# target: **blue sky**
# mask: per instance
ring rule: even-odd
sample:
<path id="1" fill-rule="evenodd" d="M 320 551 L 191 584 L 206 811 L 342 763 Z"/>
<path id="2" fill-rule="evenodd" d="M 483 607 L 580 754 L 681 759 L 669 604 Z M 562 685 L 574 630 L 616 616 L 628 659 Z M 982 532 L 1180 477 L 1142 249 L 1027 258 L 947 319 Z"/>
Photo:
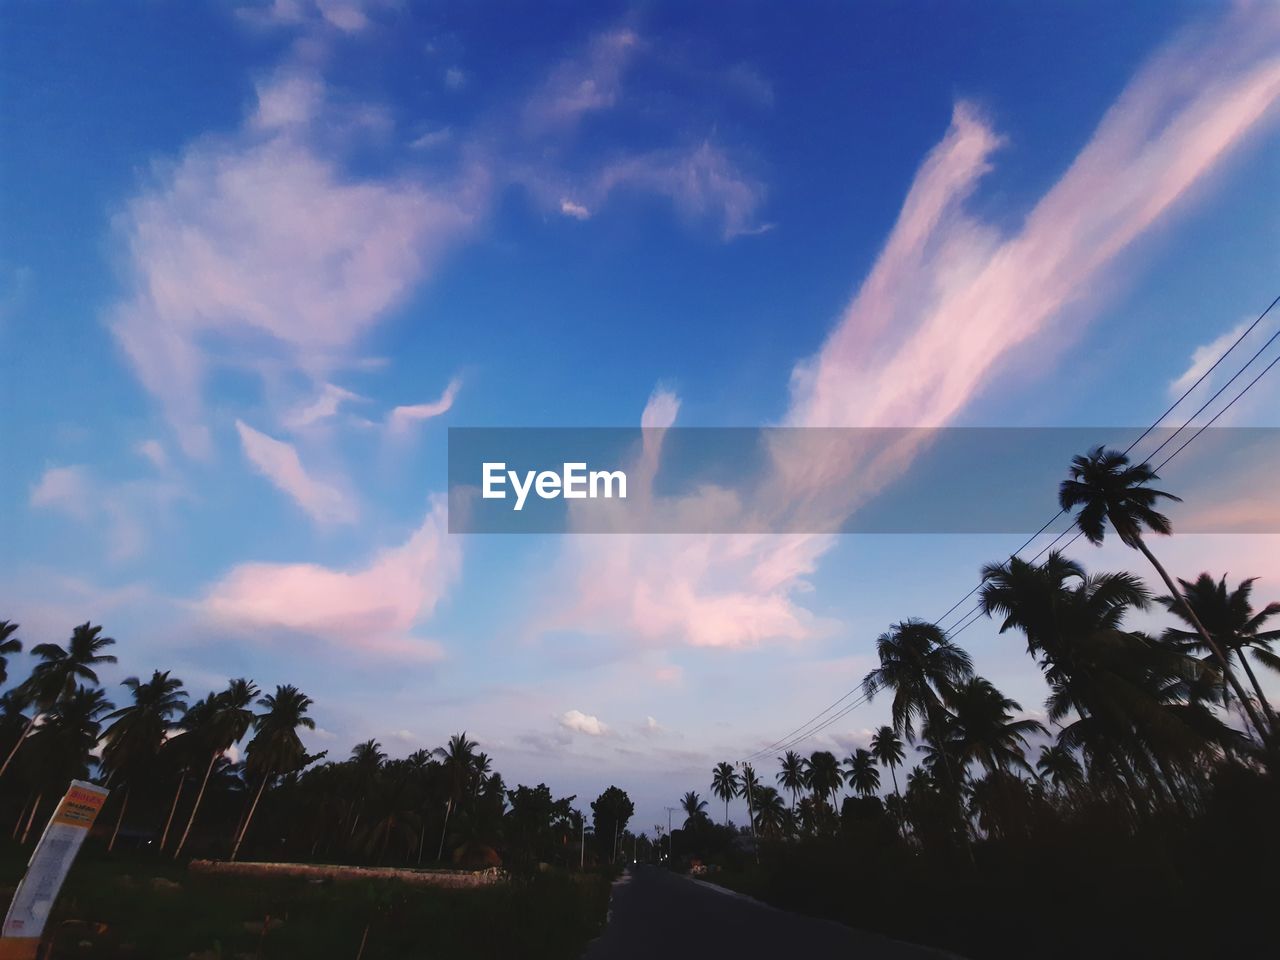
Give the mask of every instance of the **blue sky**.
<path id="1" fill-rule="evenodd" d="M 317 700 L 317 745 L 339 755 L 370 735 L 398 754 L 467 728 L 510 778 L 592 796 L 612 781 L 633 791 L 643 828 L 683 789 L 706 789 L 710 765 L 774 741 L 855 684 L 868 667 L 874 636 L 897 618 L 939 615 L 971 587 L 978 567 L 1018 546 L 1007 537 L 687 538 L 457 537 L 443 531 L 445 429 L 456 426 L 735 425 L 1146 425 L 1197 358 L 1276 295 L 1280 194 L 1276 7 L 1268 4 L 811 4 L 467 5 L 281 0 L 272 4 L 6 4 L 0 64 L 0 351 L 4 390 L 0 595 L 28 644 L 57 639 L 88 617 L 121 641 L 122 674 L 169 667 L 200 694 L 234 674 L 300 685 Z M 1174 538 L 1164 547 L 1176 571 L 1259 575 L 1262 598 L 1280 596 L 1275 536 Z M 964 634 L 982 672 L 1034 710 L 1044 695 L 1020 645 L 980 623 Z M 857 745 L 885 713 L 874 703 L 805 747 Z M 1231 422 L 1276 426 L 1277 390 L 1263 383 Z M 1080 554 L 1090 565 L 1136 565 L 1107 547 Z"/>

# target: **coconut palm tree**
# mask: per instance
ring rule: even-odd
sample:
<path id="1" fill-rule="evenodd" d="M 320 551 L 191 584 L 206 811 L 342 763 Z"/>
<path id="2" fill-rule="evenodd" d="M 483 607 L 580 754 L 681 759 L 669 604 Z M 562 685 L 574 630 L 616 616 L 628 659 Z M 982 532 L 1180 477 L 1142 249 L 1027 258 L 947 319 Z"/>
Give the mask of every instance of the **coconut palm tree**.
<path id="1" fill-rule="evenodd" d="M 741 780 L 740 793 L 748 802 L 748 819 L 751 826 L 753 839 L 755 835 L 755 814 L 754 795 L 761 789 L 760 782 L 752 766 L 744 762 L 740 776 Z"/>
<path id="2" fill-rule="evenodd" d="M 805 774 L 804 759 L 794 751 L 788 749 L 783 757 L 778 758 L 782 770 L 776 776 L 777 782 L 791 793 L 791 807 L 794 811 L 797 796 L 805 787 Z"/>
<path id="3" fill-rule="evenodd" d="M 1048 780 L 1055 790 L 1069 792 L 1078 788 L 1083 782 L 1083 773 L 1080 763 L 1072 752 L 1059 745 L 1043 745 L 1036 766 L 1039 777 Z"/>
<path id="4" fill-rule="evenodd" d="M 699 822 L 707 819 L 706 809 L 707 805 L 706 801 L 701 799 L 696 792 L 690 791 L 681 798 L 680 805 L 685 814 L 684 829 L 689 829 L 693 827 Z"/>
<path id="5" fill-rule="evenodd" d="M 894 793 L 900 800 L 901 796 L 896 778 L 896 766 L 903 764 L 904 754 L 902 742 L 891 726 L 885 725 L 880 727 L 872 737 L 870 743 L 870 751 L 876 761 L 890 770 L 894 785 Z"/>
<path id="6" fill-rule="evenodd" d="M 276 775 L 294 773 L 310 760 L 298 735 L 299 728 L 315 729 L 315 721 L 306 714 L 314 702 L 293 685 L 278 685 L 274 693 L 263 697 L 257 702 L 265 711 L 254 717 L 255 734 L 248 745 L 246 753 L 246 768 L 250 773 L 260 772 L 261 778 L 258 790 L 234 844 L 230 859 L 235 860 L 252 821 L 267 782 Z"/>
<path id="7" fill-rule="evenodd" d="M 0 686 L 7 682 L 7 657 L 22 651 L 22 641 L 14 635 L 20 627 L 18 623 L 5 620 L 0 622 Z"/>
<path id="8" fill-rule="evenodd" d="M 1261 629 L 1268 620 L 1280 613 L 1280 602 L 1272 602 L 1260 611 L 1253 611 L 1251 600 L 1252 587 L 1257 578 L 1244 579 L 1234 590 L 1228 590 L 1225 576 L 1216 581 L 1207 573 L 1202 572 L 1193 583 L 1179 578 L 1181 601 L 1171 596 L 1162 596 L 1156 599 L 1172 613 L 1194 628 L 1186 613 L 1187 608 L 1193 611 L 1197 620 L 1207 629 L 1224 653 L 1234 654 L 1247 676 L 1271 727 L 1275 730 L 1275 714 L 1250 664 L 1246 651 L 1250 649 L 1264 662 L 1276 669 L 1280 669 L 1280 662 L 1271 651 L 1271 643 L 1280 640 L 1280 629 L 1265 631 Z M 1176 642 L 1191 649 L 1205 649 L 1198 632 L 1168 628 L 1163 639 Z"/>
<path id="9" fill-rule="evenodd" d="M 1100 545 L 1104 540 L 1108 522 L 1125 545 L 1140 551 L 1156 570 L 1168 589 L 1169 595 L 1177 600 L 1185 619 L 1201 637 L 1244 709 L 1255 729 L 1264 740 L 1269 740 L 1271 731 L 1258 714 L 1251 699 L 1235 677 L 1225 653 L 1178 590 L 1169 574 L 1148 547 L 1143 536 L 1144 530 L 1160 535 L 1169 535 L 1173 529 L 1168 518 L 1153 508 L 1162 498 L 1178 502 L 1178 497 L 1147 485 L 1159 478 L 1148 464 L 1131 465 L 1126 454 L 1097 445 L 1086 454 L 1073 458 L 1069 478 L 1060 484 L 1059 502 L 1063 512 L 1080 508 L 1075 517 L 1076 525 L 1090 543 Z"/>
<path id="10" fill-rule="evenodd" d="M 124 777 L 125 787 L 115 827 L 108 845 L 108 851 L 113 849 L 127 809 L 133 777 L 154 762 L 176 715 L 180 715 L 185 708 L 186 694 L 179 679 L 157 670 L 145 684 L 136 677 L 128 677 L 122 684 L 130 693 L 133 703 L 110 714 L 106 719 L 113 721 L 103 735 L 102 765 L 108 776 L 107 783 L 117 777 Z"/>
<path id="11" fill-rule="evenodd" d="M 741 785 L 740 780 L 732 764 L 725 762 L 720 762 L 713 771 L 712 789 L 716 796 L 723 800 L 725 805 L 725 824 L 728 825 L 728 805 L 730 800 L 739 795 Z"/>
<path id="12" fill-rule="evenodd" d="M 873 756 L 868 750 L 859 748 L 844 762 L 848 769 L 845 775 L 848 784 L 860 797 L 869 797 L 875 795 L 880 785 L 880 775 Z"/>
<path id="13" fill-rule="evenodd" d="M 943 630 L 935 624 L 912 618 L 894 625 L 877 639 L 877 652 L 881 665 L 869 672 L 863 680 L 864 695 L 870 700 L 883 689 L 893 690 L 891 713 L 893 730 L 914 743 L 917 722 L 924 724 L 935 722 L 945 713 L 944 701 L 950 696 L 955 686 L 972 675 L 972 663 L 967 653 L 949 640 Z"/>
<path id="14" fill-rule="evenodd" d="M 771 838 L 776 838 L 782 835 L 788 827 L 790 819 L 785 802 L 775 788 L 767 786 L 761 786 L 756 796 L 756 812 L 755 825 L 761 835 Z"/>
<path id="15" fill-rule="evenodd" d="M 117 657 L 101 652 L 116 643 L 115 639 L 101 635 L 102 627 L 87 622 L 74 628 L 66 649 L 55 643 L 37 644 L 30 652 L 41 660 L 20 688 L 20 694 L 33 708 L 26 730 L 13 746 L 0 769 L 0 777 L 4 773 L 40 715 L 50 711 L 60 698 L 70 696 L 83 681 L 96 686 L 99 681 L 95 668 L 100 665 L 117 663 Z"/>
<path id="16" fill-rule="evenodd" d="M 951 738 L 962 766 L 975 762 L 988 772 L 1016 769 L 1031 770 L 1025 759 L 1026 736 L 1035 733 L 1046 733 L 1044 726 L 1034 719 L 1013 720 L 1013 712 L 1021 709 L 1020 704 L 1006 697 L 984 678 L 974 677 L 961 684 L 953 691 L 949 704 L 954 717 Z"/>
<path id="17" fill-rule="evenodd" d="M 184 848 L 201 805 L 211 774 L 218 759 L 245 736 L 255 719 L 251 707 L 260 690 L 252 681 L 242 678 L 230 680 L 227 689 L 216 695 L 210 695 L 210 703 L 188 712 L 187 723 L 188 736 L 193 736 L 203 747 L 208 758 L 203 778 L 184 831 L 174 851 L 173 857 L 177 859 Z"/>
<path id="18" fill-rule="evenodd" d="M 56 701 L 32 736 L 32 758 L 38 794 L 21 839 L 25 842 L 44 795 L 63 793 L 71 779 L 88 777 L 92 750 L 99 740 L 103 716 L 115 709 L 102 690 L 79 685 Z"/>
<path id="19" fill-rule="evenodd" d="M 468 739 L 465 731 L 451 736 L 446 746 L 435 750 L 435 755 L 441 757 L 441 766 L 447 793 L 446 812 L 442 828 L 437 860 L 442 859 L 447 829 L 451 812 L 464 795 L 471 778 L 474 766 L 476 742 Z"/>
<path id="20" fill-rule="evenodd" d="M 814 751 L 806 762 L 806 784 L 815 798 L 825 804 L 839 792 L 844 780 L 838 760 L 830 751 Z"/>

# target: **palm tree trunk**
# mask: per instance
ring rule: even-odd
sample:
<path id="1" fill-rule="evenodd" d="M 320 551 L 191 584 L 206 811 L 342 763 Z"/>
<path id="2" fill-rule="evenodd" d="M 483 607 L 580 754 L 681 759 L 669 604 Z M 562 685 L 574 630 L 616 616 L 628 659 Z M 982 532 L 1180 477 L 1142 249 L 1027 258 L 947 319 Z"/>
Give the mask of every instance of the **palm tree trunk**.
<path id="1" fill-rule="evenodd" d="M 263 776 L 262 781 L 236 840 L 230 857 L 230 861 L 235 861 L 250 824 L 266 785 L 271 775 L 271 770 L 266 770 Z"/>
<path id="2" fill-rule="evenodd" d="M 1275 731 L 1276 721 L 1275 715 L 1269 702 L 1262 690 L 1258 680 L 1247 659 L 1245 648 L 1241 646 L 1235 651 L 1254 689 L 1266 715 L 1273 732 Z"/>
<path id="3" fill-rule="evenodd" d="M 202 801 L 211 772 L 221 751 L 216 750 L 212 753 L 186 826 L 182 836 L 174 851 L 173 858 L 177 859 L 185 845 Z"/>
<path id="4" fill-rule="evenodd" d="M 0 767 L 0 778 L 4 774 L 18 750 L 34 725 L 38 716 L 38 711 L 33 711 L 32 716 L 24 728 L 22 734 L 11 749 L 4 762 Z"/>
<path id="5" fill-rule="evenodd" d="M 904 809 L 904 807 L 896 778 L 896 765 L 890 763 L 891 776 L 893 780 L 895 797 L 898 799 L 898 807 L 900 814 Z M 898 825 L 900 834 L 903 840 L 906 840 L 904 817 L 899 817 Z"/>
<path id="6" fill-rule="evenodd" d="M 167 839 L 180 799 L 185 783 L 186 770 L 184 769 L 180 774 L 178 785 L 165 826 L 163 830 L 159 849 L 162 851 L 167 843 Z"/>
<path id="7" fill-rule="evenodd" d="M 25 826 L 20 842 L 21 844 L 25 845 L 37 812 L 41 804 L 44 795 L 41 792 L 37 797 L 32 807 Z"/>
<path id="8" fill-rule="evenodd" d="M 442 829 L 439 847 L 437 857 L 437 861 L 442 860 L 443 850 L 449 817 L 451 812 L 452 804 L 452 797 L 447 801 L 446 815 Z"/>
<path id="9" fill-rule="evenodd" d="M 23 823 L 27 814 L 29 804 L 31 803 L 35 793 L 34 789 L 28 792 L 28 797 L 21 808 L 10 838 L 16 842 L 21 831 Z"/>
<path id="10" fill-rule="evenodd" d="M 1235 692 L 1254 727 L 1265 743 L 1269 742 L 1271 732 L 1258 715 L 1251 699 L 1240 684 L 1222 650 L 1203 625 L 1180 590 L 1175 585 L 1171 577 L 1147 546 L 1142 537 L 1136 537 L 1134 543 L 1155 568 L 1172 595 L 1181 606 L 1186 617 L 1213 653 L 1227 680 Z"/>
<path id="11" fill-rule="evenodd" d="M 127 786 L 123 795 L 121 808 L 118 816 L 117 821 L 107 848 L 108 852 L 112 851 L 121 828 L 127 808 L 130 792 L 130 788 Z"/>

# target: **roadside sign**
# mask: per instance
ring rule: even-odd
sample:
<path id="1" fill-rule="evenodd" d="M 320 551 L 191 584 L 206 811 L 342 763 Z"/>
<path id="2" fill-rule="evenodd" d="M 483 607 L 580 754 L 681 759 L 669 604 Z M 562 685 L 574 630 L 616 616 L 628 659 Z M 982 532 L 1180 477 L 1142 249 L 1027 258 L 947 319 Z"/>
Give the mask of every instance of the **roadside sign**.
<path id="1" fill-rule="evenodd" d="M 0 932 L 0 960 L 27 960 L 35 958 L 46 921 L 72 863 L 104 803 L 109 791 L 95 784 L 73 780 L 37 843 L 24 876 L 16 890 Z"/>

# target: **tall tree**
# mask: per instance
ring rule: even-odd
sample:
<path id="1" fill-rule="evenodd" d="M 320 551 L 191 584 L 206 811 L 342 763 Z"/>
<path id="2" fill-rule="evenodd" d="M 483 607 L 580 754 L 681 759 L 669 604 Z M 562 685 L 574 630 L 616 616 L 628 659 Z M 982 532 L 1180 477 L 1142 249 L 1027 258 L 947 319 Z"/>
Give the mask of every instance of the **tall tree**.
<path id="1" fill-rule="evenodd" d="M 1168 610 L 1193 628 L 1192 632 L 1169 627 L 1163 637 L 1193 649 L 1205 649 L 1202 639 L 1187 614 L 1188 607 L 1226 654 L 1234 653 L 1247 676 L 1273 730 L 1275 726 L 1275 714 L 1249 662 L 1246 651 L 1253 650 L 1260 660 L 1275 669 L 1280 669 L 1280 662 L 1271 651 L 1271 644 L 1280 639 L 1280 629 L 1262 630 L 1268 620 L 1280 613 L 1280 602 L 1272 602 L 1258 612 L 1253 609 L 1251 599 L 1252 589 L 1257 577 L 1244 580 L 1233 590 L 1228 589 L 1225 576 L 1216 581 L 1206 572 L 1202 572 L 1193 583 L 1179 578 L 1181 601 L 1168 595 L 1157 598 Z"/>
<path id="2" fill-rule="evenodd" d="M 871 797 L 878 791 L 880 784 L 880 775 L 873 756 L 867 749 L 858 749 L 844 761 L 847 768 L 845 775 L 848 784 L 860 797 Z"/>
<path id="3" fill-rule="evenodd" d="M 684 794 L 680 802 L 680 807 L 685 814 L 684 829 L 688 830 L 698 825 L 699 822 L 707 819 L 706 809 L 707 805 L 706 801 L 701 799 L 695 791 L 689 791 Z"/>
<path id="4" fill-rule="evenodd" d="M 204 774 L 184 831 L 172 854 L 176 860 L 185 846 L 202 803 L 210 776 L 218 759 L 245 736 L 253 722 L 252 703 L 260 691 L 252 681 L 242 678 L 230 680 L 227 689 L 212 697 L 212 704 L 206 708 L 190 711 L 188 717 L 188 734 L 204 747 L 208 758 Z"/>
<path id="5" fill-rule="evenodd" d="M 984 678 L 973 677 L 958 686 L 953 692 L 950 705 L 954 717 L 951 736 L 962 765 L 976 762 L 989 773 L 995 771 L 1007 772 L 1013 769 L 1030 770 L 1025 758 L 1026 736 L 1035 733 L 1046 733 L 1045 728 L 1037 720 L 1013 720 L 1013 712 L 1021 709 L 1020 704 L 1006 697 Z"/>
<path id="6" fill-rule="evenodd" d="M 829 751 L 814 751 L 808 759 L 806 767 L 806 784 L 816 799 L 825 804 L 839 792 L 844 780 L 837 757 Z"/>
<path id="7" fill-rule="evenodd" d="M 298 734 L 300 728 L 315 729 L 315 721 L 306 714 L 314 702 L 293 685 L 278 685 L 274 694 L 262 697 L 258 702 L 265 710 L 254 717 L 255 734 L 247 748 L 246 771 L 260 774 L 259 787 L 234 844 L 230 859 L 235 860 L 250 827 L 259 802 L 268 782 L 276 775 L 292 773 L 300 769 L 309 759 Z"/>
<path id="8" fill-rule="evenodd" d="M 101 636 L 102 627 L 87 622 L 74 628 L 66 649 L 55 643 L 37 644 L 30 652 L 41 660 L 20 688 L 20 696 L 34 706 L 25 731 L 13 746 L 0 769 L 0 777 L 3 775 L 40 715 L 49 712 L 60 699 L 71 695 L 83 681 L 96 686 L 100 682 L 95 668 L 100 665 L 117 663 L 117 657 L 101 652 L 117 642 L 112 638 Z"/>
<path id="9" fill-rule="evenodd" d="M 728 825 L 728 805 L 731 799 L 739 795 L 741 785 L 739 777 L 732 764 L 725 762 L 720 762 L 713 771 L 712 789 L 716 796 L 723 800 L 725 805 L 725 824 Z"/>
<path id="10" fill-rule="evenodd" d="M 124 780 L 124 789 L 115 827 L 108 845 L 108 851 L 113 849 L 125 816 L 134 778 L 148 768 L 156 758 L 175 717 L 184 711 L 186 697 L 181 680 L 170 676 L 169 671 L 156 671 L 145 684 L 136 677 L 128 677 L 122 684 L 130 693 L 133 703 L 110 714 L 106 719 L 112 721 L 103 735 L 102 764 L 109 781 L 119 778 Z"/>
<path id="11" fill-rule="evenodd" d="M 7 663 L 8 657 L 22 651 L 22 641 L 14 635 L 19 629 L 18 623 L 5 620 L 0 622 L 0 686 L 7 682 Z"/>
<path id="12" fill-rule="evenodd" d="M 805 777 L 804 758 L 793 750 L 787 750 L 783 757 L 778 758 L 781 768 L 776 777 L 777 782 L 791 793 L 791 806 L 794 811 L 797 796 L 805 787 Z"/>
<path id="13" fill-rule="evenodd" d="M 890 770 L 894 785 L 894 794 L 901 800 L 901 796 L 896 778 L 896 767 L 902 764 L 904 759 L 903 745 L 892 726 L 885 725 L 880 727 L 872 737 L 870 743 L 870 751 L 873 757 L 882 765 Z"/>
<path id="14" fill-rule="evenodd" d="M 476 742 L 468 739 L 465 731 L 451 736 L 446 746 L 435 750 L 435 754 L 441 758 L 441 766 L 447 792 L 446 811 L 440 839 L 437 860 L 442 859 L 445 841 L 450 815 L 465 794 L 474 772 Z"/>
<path id="15" fill-rule="evenodd" d="M 1162 498 L 1178 502 L 1178 497 L 1147 485 L 1159 478 L 1148 464 L 1131 465 L 1126 454 L 1099 446 L 1073 459 L 1068 479 L 1060 484 L 1059 501 L 1063 511 L 1079 509 L 1075 516 L 1076 526 L 1093 545 L 1100 545 L 1104 540 L 1108 521 L 1124 544 L 1141 552 L 1156 570 L 1173 598 L 1177 600 L 1185 618 L 1204 641 L 1256 730 L 1264 741 L 1269 741 L 1271 731 L 1259 715 L 1251 699 L 1239 683 L 1224 652 L 1177 589 L 1171 577 L 1146 544 L 1143 532 L 1148 531 L 1160 535 L 1168 535 L 1173 531 L 1169 519 L 1154 508 Z"/>
<path id="16" fill-rule="evenodd" d="M 78 685 L 56 701 L 32 736 L 31 758 L 37 789 L 37 796 L 23 834 L 24 843 L 44 796 L 63 792 L 71 780 L 88 777 L 92 750 L 100 738 L 102 718 L 114 708 L 101 689 Z"/>

